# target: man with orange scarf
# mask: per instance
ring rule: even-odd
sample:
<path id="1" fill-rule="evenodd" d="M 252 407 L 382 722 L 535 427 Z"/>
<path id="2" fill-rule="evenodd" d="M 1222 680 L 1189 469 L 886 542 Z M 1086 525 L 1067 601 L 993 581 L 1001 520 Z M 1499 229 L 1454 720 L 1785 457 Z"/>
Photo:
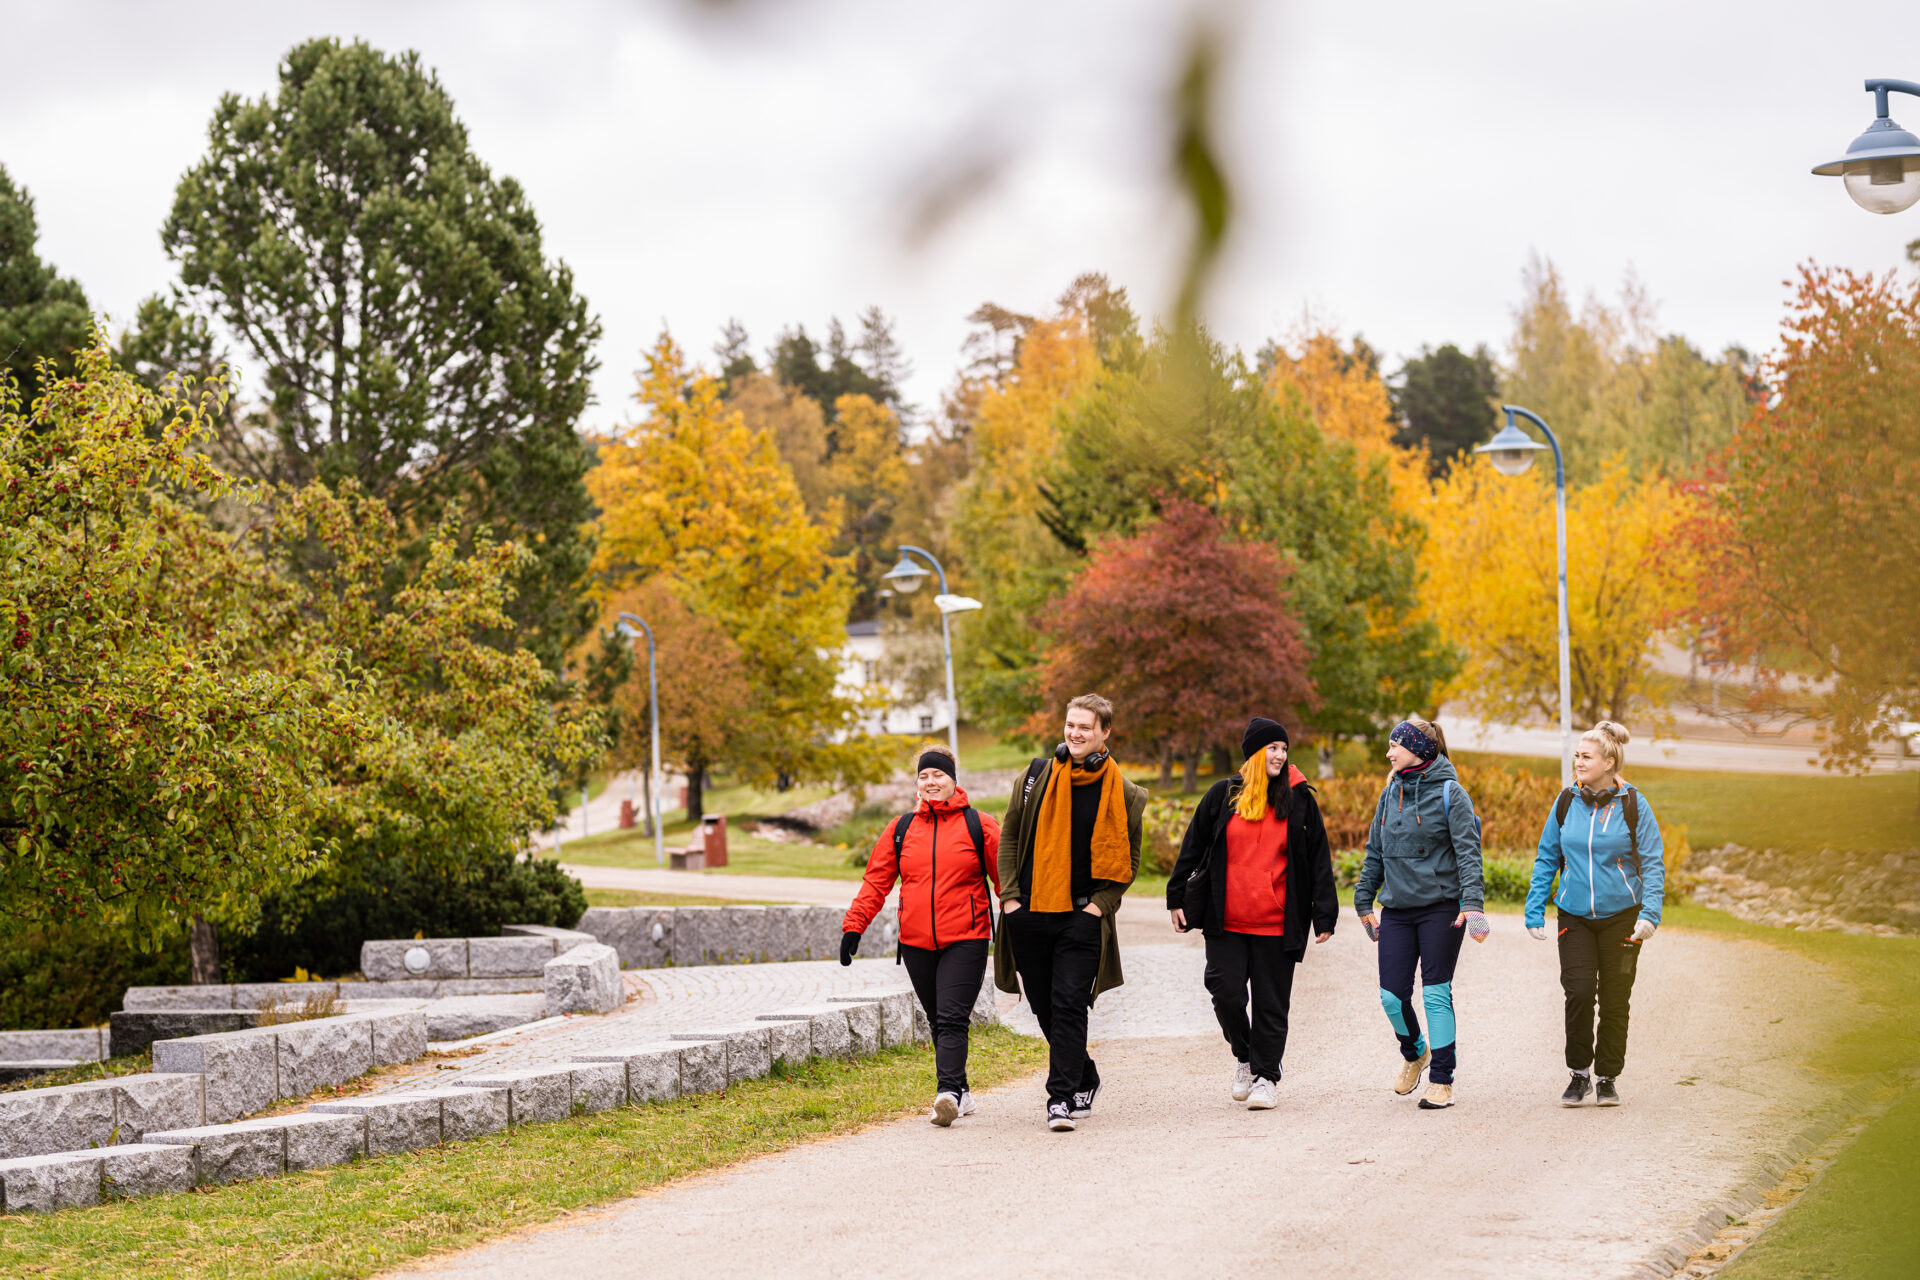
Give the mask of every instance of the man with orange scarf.
<path id="1" fill-rule="evenodd" d="M 1112 728 L 1113 706 L 1099 695 L 1082 695 L 1068 702 L 1063 741 L 1052 759 L 1036 759 L 1016 786 L 1004 821 L 998 859 L 1003 911 L 995 947 L 995 984 L 1002 990 L 1025 993 L 1050 1048 L 1046 1123 L 1054 1131 L 1071 1131 L 1090 1111 L 1101 1082 L 1086 1048 L 1088 1012 L 1097 995 L 1123 982 L 1114 915 L 1139 866 L 1146 791 L 1124 779 L 1106 747 Z"/>

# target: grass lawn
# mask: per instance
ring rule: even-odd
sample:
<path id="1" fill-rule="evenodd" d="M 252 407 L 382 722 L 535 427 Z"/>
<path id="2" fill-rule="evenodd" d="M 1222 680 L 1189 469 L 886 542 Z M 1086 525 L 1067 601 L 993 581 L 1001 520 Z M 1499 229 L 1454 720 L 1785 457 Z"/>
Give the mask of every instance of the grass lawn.
<path id="1" fill-rule="evenodd" d="M 729 866 L 703 873 L 718 876 L 731 874 L 778 875 L 858 880 L 863 869 L 847 864 L 847 851 L 829 847 L 766 840 L 738 833 L 730 826 L 728 834 Z M 649 868 L 657 867 L 653 840 L 633 830 L 611 832 L 566 842 L 557 860 L 578 865 Z M 684 843 L 685 826 L 678 841 L 671 825 L 668 829 L 668 847 Z M 541 850 L 540 856 L 552 860 L 555 856 L 550 848 Z"/>
<path id="2" fill-rule="evenodd" d="M 788 1074 L 732 1087 L 726 1092 L 522 1128 L 468 1142 L 324 1170 L 54 1214 L 0 1218 L 0 1275 L 103 1280 L 152 1277 L 360 1277 L 659 1187 L 668 1181 L 919 1112 L 935 1087 L 932 1048 L 919 1045 L 852 1062 L 815 1061 Z M 1045 1065 L 1045 1045 L 994 1027 L 975 1033 L 968 1071 L 984 1090 Z"/>

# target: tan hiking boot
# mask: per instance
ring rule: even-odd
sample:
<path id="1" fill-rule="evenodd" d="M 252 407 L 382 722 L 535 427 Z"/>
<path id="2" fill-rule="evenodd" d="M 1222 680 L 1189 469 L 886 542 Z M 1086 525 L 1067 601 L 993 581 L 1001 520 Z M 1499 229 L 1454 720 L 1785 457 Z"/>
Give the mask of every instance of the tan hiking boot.
<path id="1" fill-rule="evenodd" d="M 1430 1083 L 1418 1104 L 1420 1109 L 1446 1109 L 1454 1105 L 1452 1095 L 1453 1089 L 1451 1084 Z"/>
<path id="2" fill-rule="evenodd" d="M 1417 1060 L 1408 1062 L 1404 1061 L 1398 1074 L 1394 1086 L 1395 1093 L 1402 1096 L 1410 1094 L 1418 1085 L 1422 1074 L 1429 1063 L 1431 1056 L 1430 1052 L 1426 1052 Z"/>

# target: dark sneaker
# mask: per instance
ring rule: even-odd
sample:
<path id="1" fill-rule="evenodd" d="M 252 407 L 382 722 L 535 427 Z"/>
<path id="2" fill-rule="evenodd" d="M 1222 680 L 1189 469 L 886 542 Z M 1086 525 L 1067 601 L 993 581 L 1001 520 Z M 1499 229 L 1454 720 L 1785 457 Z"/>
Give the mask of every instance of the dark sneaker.
<path id="1" fill-rule="evenodd" d="M 1073 1131 L 1076 1127 L 1068 1103 L 1060 1101 L 1055 1101 L 1048 1104 L 1046 1115 L 1048 1129 L 1058 1132 Z"/>
<path id="2" fill-rule="evenodd" d="M 1078 1092 L 1073 1095 L 1070 1113 L 1073 1119 L 1085 1118 L 1090 1114 L 1091 1108 L 1101 1086 L 1097 1082 L 1092 1089 Z"/>
<path id="3" fill-rule="evenodd" d="M 1612 1078 L 1597 1078 L 1595 1085 L 1595 1105 L 1603 1107 L 1617 1106 L 1622 1103 Z"/>
<path id="4" fill-rule="evenodd" d="M 1573 1107 L 1581 1105 L 1585 1102 L 1591 1087 L 1590 1078 L 1584 1074 L 1575 1073 L 1571 1075 L 1569 1083 L 1560 1100 L 1561 1104 L 1566 1107 Z"/>

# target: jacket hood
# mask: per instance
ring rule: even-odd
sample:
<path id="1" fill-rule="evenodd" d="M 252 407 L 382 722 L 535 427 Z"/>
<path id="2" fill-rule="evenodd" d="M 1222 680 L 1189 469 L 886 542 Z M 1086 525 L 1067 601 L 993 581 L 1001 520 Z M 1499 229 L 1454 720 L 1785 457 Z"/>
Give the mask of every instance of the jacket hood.
<path id="1" fill-rule="evenodd" d="M 1431 780 L 1437 782 L 1451 780 L 1458 781 L 1458 775 L 1450 758 L 1445 755 L 1438 755 L 1424 767 L 1409 771 L 1400 771 L 1393 775 L 1397 778 Z"/>
<path id="2" fill-rule="evenodd" d="M 964 788 L 956 787 L 955 791 L 946 800 L 935 802 L 929 801 L 922 797 L 917 805 L 916 812 L 930 811 L 941 815 L 956 814 L 968 807 L 970 802 Z"/>

